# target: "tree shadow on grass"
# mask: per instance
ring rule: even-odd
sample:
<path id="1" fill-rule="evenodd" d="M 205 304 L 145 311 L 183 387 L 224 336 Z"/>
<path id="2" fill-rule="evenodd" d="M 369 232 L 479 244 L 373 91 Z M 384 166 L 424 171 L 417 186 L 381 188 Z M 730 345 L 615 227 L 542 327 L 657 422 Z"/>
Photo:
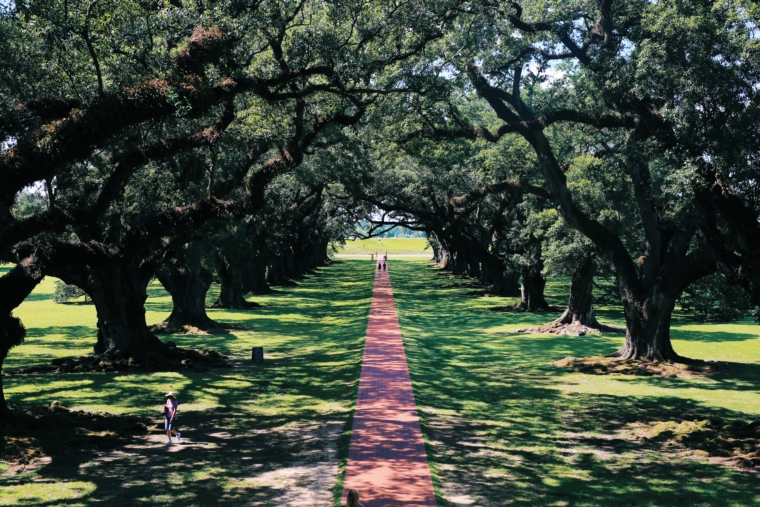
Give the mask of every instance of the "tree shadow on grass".
<path id="1" fill-rule="evenodd" d="M 760 332 L 757 334 L 735 332 L 713 331 L 706 332 L 689 330 L 681 330 L 675 327 L 671 331 L 671 339 L 676 340 L 710 342 L 733 342 L 753 340 L 757 340 L 760 336 Z"/>
<path id="2" fill-rule="evenodd" d="M 615 436 L 627 423 L 663 420 L 680 420 L 687 417 L 706 417 L 704 405 L 677 398 L 640 398 L 622 403 L 620 397 L 575 395 L 572 400 L 564 400 L 555 394 L 522 389 L 519 400 L 488 403 L 489 407 L 481 410 L 471 408 L 464 413 L 451 416 L 424 415 L 424 428 L 429 441 L 427 448 L 445 484 L 468 485 L 467 493 L 479 503 L 522 505 L 750 505 L 758 493 L 757 476 L 705 461 L 680 457 L 674 452 L 664 452 L 655 444 L 645 444 Z M 725 410 L 709 410 L 710 415 L 734 420 L 739 414 Z M 491 386 L 493 400 L 516 395 L 513 390 L 504 396 Z M 492 410 L 495 403 L 500 404 L 501 410 Z"/>
<path id="3" fill-rule="evenodd" d="M 251 324 L 253 329 L 218 335 L 179 335 L 171 337 L 180 347 L 193 346 L 221 350 L 235 356 L 235 368 L 206 371 L 92 373 L 7 377 L 8 398 L 48 404 L 57 398 L 69 406 L 119 409 L 158 422 L 162 394 L 171 387 L 178 392 L 180 404 L 179 421 L 187 444 L 165 446 L 163 432 L 155 428 L 150 441 L 139 440 L 115 451 L 64 448 L 52 456 L 52 462 L 29 474 L 12 478 L 0 477 L 0 488 L 11 486 L 21 488 L 16 499 L 32 493 L 39 481 L 60 483 L 82 481 L 93 487 L 78 499 L 58 500 L 29 496 L 28 505 L 58 505 L 62 503 L 126 505 L 292 505 L 309 501 L 308 489 L 326 493 L 303 505 L 330 505 L 340 496 L 339 485 L 332 490 L 308 483 L 310 477 L 327 477 L 333 482 L 337 473 L 336 462 L 345 466 L 350 436 L 350 417 L 356 396 L 372 286 L 372 272 L 349 261 L 334 272 L 321 270 L 287 293 L 261 296 L 267 307 L 255 312 L 235 314 L 235 323 Z M 250 363 L 250 348 L 256 344 L 265 346 L 265 365 Z M 223 322 L 230 313 L 220 309 L 211 314 Z"/>
<path id="4" fill-rule="evenodd" d="M 30 327 L 27 331 L 27 338 L 42 338 L 53 335 L 58 335 L 63 337 L 68 340 L 84 340 L 92 338 L 94 342 L 97 332 L 96 327 L 86 326 L 49 326 L 47 327 Z M 60 344 L 56 343 L 55 346 L 62 345 L 66 343 Z"/>
<path id="5" fill-rule="evenodd" d="M 709 382 L 703 382 L 698 385 L 699 390 L 734 391 L 745 391 L 756 392 L 760 391 L 760 364 L 748 363 L 740 363 L 721 361 L 709 363 L 718 373 L 708 376 Z M 674 377 L 632 377 L 625 381 L 648 386 L 653 386 L 674 389 L 694 388 L 693 379 Z"/>
<path id="6" fill-rule="evenodd" d="M 466 495 L 474 505 L 752 505 L 760 494 L 758 476 L 708 461 L 678 456 L 653 444 L 641 444 L 623 431 L 630 423 L 717 417 L 727 420 L 746 419 L 750 414 L 691 399 L 693 391 L 725 389 L 740 395 L 760 389 L 759 365 L 731 364 L 731 370 L 710 379 L 639 377 L 615 383 L 605 378 L 601 395 L 566 390 L 580 383 L 595 383 L 597 379 L 549 365 L 550 361 L 570 355 L 578 357 L 614 352 L 623 340 L 616 335 L 588 335 L 581 337 L 522 335 L 499 331 L 516 323 L 525 315 L 484 313 L 478 300 L 449 297 L 458 290 L 437 290 L 436 285 L 447 283 L 423 267 L 411 263 L 397 267 L 392 280 L 407 356 L 440 505 L 450 505 L 445 498 Z M 615 385 L 635 391 L 636 395 L 615 395 Z"/>
<path id="7" fill-rule="evenodd" d="M 27 296 L 24 300 L 24 302 L 32 302 L 47 301 L 52 300 L 50 293 L 44 292 L 33 292 Z"/>

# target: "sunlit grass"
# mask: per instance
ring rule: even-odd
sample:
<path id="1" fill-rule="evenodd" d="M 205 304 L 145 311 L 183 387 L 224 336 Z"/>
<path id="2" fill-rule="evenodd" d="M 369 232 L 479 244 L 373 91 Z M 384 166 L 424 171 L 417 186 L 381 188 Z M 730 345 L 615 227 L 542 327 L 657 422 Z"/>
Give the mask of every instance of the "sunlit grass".
<path id="1" fill-rule="evenodd" d="M 96 373 L 5 377 L 6 395 L 11 405 L 20 402 L 46 404 L 58 399 L 70 408 L 131 414 L 159 421 L 164 392 L 171 389 L 178 393 L 180 412 L 188 441 L 205 442 L 170 454 L 159 439 L 152 444 L 107 458 L 78 448 L 71 456 L 54 456 L 53 463 L 21 476 L 0 476 L 0 503 L 37 505 L 102 504 L 119 505 L 160 504 L 171 505 L 266 505 L 278 492 L 269 480 L 260 484 L 253 480 L 262 471 L 285 469 L 305 459 L 322 459 L 332 446 L 345 466 L 351 417 L 355 401 L 375 267 L 369 262 L 346 260 L 307 277 L 296 286 L 254 299 L 264 307 L 252 311 L 207 310 L 211 317 L 221 322 L 244 324 L 252 329 L 213 335 L 175 335 L 168 337 L 182 347 L 200 347 L 221 351 L 234 357 L 235 368 L 205 371 Z M 96 314 L 91 305 L 59 305 L 52 302 L 53 280 L 46 279 L 16 311 L 29 332 L 25 343 L 13 349 L 4 364 L 7 370 L 48 363 L 54 358 L 90 354 L 96 339 Z M 171 297 L 157 284 L 151 284 L 146 305 L 148 324 L 161 322 L 171 311 Z M 265 365 L 259 366 L 250 363 L 252 346 L 265 347 Z M 52 489 L 47 480 L 66 481 L 64 489 Z M 215 301 L 218 289 L 214 285 L 207 301 Z"/>
<path id="2" fill-rule="evenodd" d="M 427 239 L 421 238 L 374 238 L 365 240 L 352 240 L 346 241 L 346 245 L 340 248 L 337 253 L 340 254 L 349 254 L 353 255 L 364 254 L 369 258 L 370 254 L 378 254 L 382 257 L 386 252 L 389 256 L 401 254 L 425 254 L 429 253 L 432 257 L 432 251 L 428 245 Z"/>
<path id="3" fill-rule="evenodd" d="M 584 375 L 550 365 L 552 361 L 568 356 L 578 357 L 610 353 L 623 343 L 620 335 L 566 337 L 514 334 L 520 327 L 545 323 L 557 314 L 493 313 L 486 309 L 513 303 L 514 299 L 465 296 L 469 290 L 455 285 L 463 283 L 423 261 L 399 260 L 391 264 L 391 279 L 440 506 L 449 505 L 446 498 L 478 505 L 570 505 L 574 506 L 623 505 L 756 505 L 760 498 L 760 482 L 755 474 L 737 471 L 720 464 L 664 452 L 661 448 L 621 437 L 630 422 L 718 416 L 728 420 L 756 420 L 760 412 L 760 328 L 748 321 L 730 324 L 701 324 L 677 314 L 673 326 L 674 347 L 681 355 L 736 363 L 729 373 L 709 378 L 620 377 Z M 561 307 L 567 300 L 565 281 L 551 281 L 546 289 L 551 303 Z M 600 308 L 600 321 L 623 326 L 620 308 Z"/>
<path id="4" fill-rule="evenodd" d="M 0 506 L 13 506 L 26 505 L 30 506 L 47 505 L 53 505 L 82 506 L 87 504 L 75 501 L 95 492 L 96 485 L 90 482 L 75 481 L 59 483 L 57 482 L 16 485 L 8 485 L 0 488 Z"/>
<path id="5" fill-rule="evenodd" d="M 739 506 L 760 504 L 760 481 L 753 475 L 710 462 L 666 453 L 654 445 L 624 439 L 619 434 L 629 422 L 717 416 L 728 420 L 757 419 L 760 409 L 760 329 L 750 321 L 727 324 L 701 324 L 677 314 L 673 326 L 674 347 L 683 356 L 736 363 L 730 373 L 710 378 L 611 377 L 579 374 L 549 365 L 555 359 L 610 353 L 622 344 L 620 335 L 569 337 L 514 334 L 521 327 L 548 322 L 555 314 L 493 313 L 486 309 L 515 302 L 511 299 L 466 296 L 459 280 L 433 270 L 425 261 L 391 260 L 392 282 L 440 507 L 456 496 L 473 505 L 732 505 Z M 189 437 L 203 443 L 172 453 L 160 445 L 132 448 L 115 457 L 79 449 L 34 471 L 15 476 L 0 476 L 0 505 L 242 505 L 271 505 L 269 498 L 290 486 L 287 478 L 261 479 L 262 474 L 300 465 L 304 454 L 319 456 L 329 452 L 315 433 L 335 427 L 340 459 L 345 462 L 371 291 L 373 265 L 363 259 L 335 264 L 293 287 L 255 300 L 265 307 L 252 311 L 208 310 L 214 320 L 250 325 L 253 329 L 217 335 L 170 337 L 179 345 L 216 349 L 234 356 L 237 368 L 202 372 L 131 372 L 4 377 L 10 403 L 63 401 L 70 407 L 156 417 L 165 389 L 178 391 Z M 47 279 L 17 311 L 29 330 L 27 343 L 11 351 L 5 365 L 9 370 L 49 362 L 52 358 L 90 354 L 96 335 L 94 307 L 83 305 L 55 305 L 49 298 L 54 283 Z M 170 296 L 154 283 L 146 306 L 148 323 L 161 322 L 171 310 Z M 564 305 L 567 281 L 555 280 L 546 287 L 551 304 Z M 623 325 L 619 307 L 600 308 L 598 317 L 605 323 Z M 251 346 L 265 346 L 266 365 L 256 367 L 249 362 Z"/>

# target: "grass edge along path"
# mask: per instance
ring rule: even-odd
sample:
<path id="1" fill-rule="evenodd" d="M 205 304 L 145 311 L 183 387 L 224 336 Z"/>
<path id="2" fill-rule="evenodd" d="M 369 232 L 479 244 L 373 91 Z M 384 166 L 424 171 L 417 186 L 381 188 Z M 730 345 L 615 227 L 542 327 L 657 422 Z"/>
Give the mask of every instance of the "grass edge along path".
<path id="1" fill-rule="evenodd" d="M 467 296 L 466 281 L 433 268 L 430 263 L 403 259 L 393 263 L 395 300 L 439 507 L 458 505 L 578 506 L 747 506 L 760 504 L 760 481 L 757 473 L 739 470 L 675 447 L 664 447 L 658 442 L 639 440 L 636 433 L 641 424 L 718 417 L 726 421 L 756 419 L 760 411 L 760 329 L 739 323 L 714 332 L 715 326 L 695 324 L 679 315 L 672 324 L 676 350 L 695 358 L 733 361 L 737 368 L 730 374 L 712 378 L 621 377 L 587 375 L 552 366 L 550 361 L 568 356 L 581 357 L 615 351 L 623 338 L 613 335 L 577 337 L 517 334 L 516 329 L 549 321 L 553 314 L 495 313 L 486 309 L 514 302 L 510 299 Z M 551 304 L 562 306 L 568 288 L 549 282 L 546 292 Z M 618 308 L 599 309 L 602 322 L 619 325 L 622 317 Z"/>
<path id="2" fill-rule="evenodd" d="M 376 274 L 353 424 L 348 464 L 346 468 L 343 497 L 345 501 L 349 488 L 358 490 L 363 504 L 367 507 L 435 507 L 435 497 L 403 344 L 388 270 L 377 270 Z"/>

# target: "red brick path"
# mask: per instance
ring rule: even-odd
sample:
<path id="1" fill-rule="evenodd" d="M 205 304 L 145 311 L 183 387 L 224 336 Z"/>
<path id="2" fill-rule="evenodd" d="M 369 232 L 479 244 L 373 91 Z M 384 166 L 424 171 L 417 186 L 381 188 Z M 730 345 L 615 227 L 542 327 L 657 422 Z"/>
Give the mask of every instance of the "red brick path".
<path id="1" fill-rule="evenodd" d="M 366 507 L 435 507 L 436 503 L 413 392 L 388 273 L 376 271 L 376 275 L 353 427 L 343 494 L 344 506 L 347 492 L 351 488 L 359 491 L 361 503 Z"/>

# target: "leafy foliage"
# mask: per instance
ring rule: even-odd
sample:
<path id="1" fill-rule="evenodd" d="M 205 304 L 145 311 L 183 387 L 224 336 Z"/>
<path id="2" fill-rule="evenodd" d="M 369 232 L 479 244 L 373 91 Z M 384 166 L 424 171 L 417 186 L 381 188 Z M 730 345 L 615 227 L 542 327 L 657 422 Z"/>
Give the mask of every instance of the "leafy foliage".
<path id="1" fill-rule="evenodd" d="M 753 307 L 747 294 L 742 288 L 728 284 L 724 276 L 716 274 L 698 280 L 689 285 L 679 299 L 682 310 L 691 314 L 696 318 L 705 322 L 712 321 L 721 322 L 739 320 L 747 317 Z"/>
<path id="2" fill-rule="evenodd" d="M 84 303 L 92 303 L 91 299 L 85 292 L 85 291 L 74 285 L 68 285 L 60 280 L 55 280 L 55 289 L 51 297 L 54 302 L 58 304 L 64 304 L 69 303 L 73 300 L 84 297 Z"/>

